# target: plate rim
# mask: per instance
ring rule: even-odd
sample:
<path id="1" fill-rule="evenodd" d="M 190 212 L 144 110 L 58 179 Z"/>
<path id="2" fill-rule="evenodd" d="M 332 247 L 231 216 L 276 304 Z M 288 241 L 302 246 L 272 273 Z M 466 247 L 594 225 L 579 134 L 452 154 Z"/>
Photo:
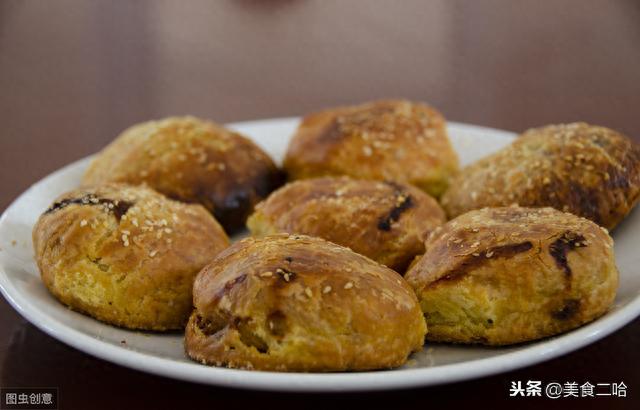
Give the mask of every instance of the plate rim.
<path id="1" fill-rule="evenodd" d="M 25 295 L 17 290 L 9 278 L 4 265 L 0 263 L 0 292 L 14 309 L 36 327 L 56 339 L 74 348 L 97 358 L 136 370 L 160 376 L 198 383 L 225 387 L 272 391 L 305 392 L 351 392 L 423 387 L 468 380 L 497 374 L 543 362 L 584 347 L 616 331 L 640 315 L 640 293 L 624 306 L 610 311 L 605 315 L 586 325 L 550 339 L 543 339 L 528 347 L 499 355 L 432 367 L 411 368 L 357 372 L 327 373 L 292 373 L 231 369 L 206 366 L 193 362 L 181 362 L 173 359 L 150 354 L 115 345 L 69 326 L 30 305 Z M 88 160 L 92 156 L 88 156 L 63 166 L 34 183 L 11 202 L 0 217 L 0 233 L 6 221 L 23 198 L 39 185 Z M 226 125 L 232 128 L 298 121 L 300 117 L 283 117 L 231 123 Z M 513 138 L 513 132 L 487 127 L 455 122 L 448 122 L 449 127 L 499 134 Z"/>

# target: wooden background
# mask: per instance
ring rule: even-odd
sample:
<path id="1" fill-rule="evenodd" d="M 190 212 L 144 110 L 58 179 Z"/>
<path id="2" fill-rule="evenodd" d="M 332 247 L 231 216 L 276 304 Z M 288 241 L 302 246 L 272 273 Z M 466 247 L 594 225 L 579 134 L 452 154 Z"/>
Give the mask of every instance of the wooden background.
<path id="1" fill-rule="evenodd" d="M 640 139 L 640 0 L 556 0 L 381 1 L 293 0 L 159 1 L 3 1 L 0 7 L 0 211 L 32 183 L 61 166 L 98 150 L 129 124 L 172 114 L 192 114 L 224 122 L 300 114 L 323 107 L 384 97 L 402 97 L 426 101 L 439 108 L 448 119 L 517 131 L 548 123 L 582 120 L 617 129 Z M 640 393 L 640 319 L 588 348 L 540 365 L 481 380 L 440 387 L 360 395 L 318 396 L 248 392 L 200 386 L 147 375 L 98 360 L 58 343 L 23 320 L 4 300 L 0 300 L 0 386 L 58 386 L 63 409 L 214 407 L 224 405 L 335 405 L 337 399 L 349 407 L 371 403 L 399 406 L 412 400 L 424 408 L 451 402 L 473 406 L 486 402 L 500 407 L 627 408 Z M 625 382 L 629 388 L 628 399 L 508 399 L 510 380 Z"/>

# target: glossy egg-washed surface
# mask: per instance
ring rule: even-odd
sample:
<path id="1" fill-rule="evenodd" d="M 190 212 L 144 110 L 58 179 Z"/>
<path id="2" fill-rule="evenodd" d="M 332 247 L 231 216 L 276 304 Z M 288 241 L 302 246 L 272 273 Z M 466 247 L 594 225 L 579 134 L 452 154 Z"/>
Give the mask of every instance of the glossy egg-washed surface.
<path id="1" fill-rule="evenodd" d="M 325 177 L 295 181 L 273 192 L 267 199 L 256 206 L 256 211 L 249 219 L 247 224 L 253 235 L 262 236 L 279 232 L 296 233 L 316 236 L 347 247 L 395 270 L 402 273 L 415 256 L 424 252 L 424 241 L 429 232 L 446 221 L 444 212 L 433 198 L 416 187 L 397 183 L 360 180 L 343 177 Z"/>
<path id="2" fill-rule="evenodd" d="M 613 229 L 630 211 L 640 199 L 640 145 L 619 133 L 607 128 L 581 123 L 553 125 L 526 131 L 509 146 L 466 167 L 453 179 L 451 186 L 442 198 L 442 204 L 450 218 L 471 210 L 486 207 L 506 206 L 516 203 L 521 206 L 540 207 L 548 206 L 585 217 L 609 229 Z"/>
<path id="3" fill-rule="evenodd" d="M 199 205 L 191 205 L 170 200 L 148 188 L 115 184 L 110 184 L 94 188 L 78 189 L 62 195 L 44 212 L 33 229 L 33 240 L 37 263 L 45 285 L 54 296 L 69 307 L 108 323 L 129 328 L 157 330 L 178 329 L 184 327 L 192 307 L 192 287 L 195 276 L 216 254 L 228 245 L 227 236 L 209 212 Z"/>
<path id="4" fill-rule="evenodd" d="M 614 300 L 618 282 L 618 272 L 615 264 L 612 239 L 605 230 L 589 220 L 550 208 L 503 207 L 472 211 L 452 220 L 434 231 L 426 243 L 426 254 L 408 270 L 405 278 L 417 293 L 429 328 L 427 340 L 498 345 L 528 341 L 566 331 L 593 320 L 606 312 Z"/>
<path id="5" fill-rule="evenodd" d="M 283 164 L 290 179 L 297 179 L 331 175 L 348 175 L 356 178 L 394 181 L 413 184 L 438 198 L 447 187 L 449 180 L 458 170 L 458 158 L 449 141 L 444 116 L 428 105 L 402 100 L 383 100 L 355 106 L 334 108 L 306 116 L 301 123 L 291 141 Z"/>
<path id="6" fill-rule="evenodd" d="M 258 146 L 248 139 L 217 124 L 192 117 L 172 117 L 161 120 L 141 123 L 126 130 L 98 154 L 84 175 L 83 184 L 90 185 L 108 182 L 122 182 L 132 184 L 146 184 L 171 198 L 182 201 L 202 204 L 210 211 L 228 232 L 233 232 L 244 226 L 245 219 L 253 211 L 253 206 L 281 184 L 281 175 L 272 160 Z"/>
<path id="7" fill-rule="evenodd" d="M 187 326 L 185 339 L 186 351 L 193 359 L 206 364 L 251 369 L 289 371 L 332 371 L 389 368 L 403 364 L 409 354 L 422 348 L 426 327 L 415 295 L 409 286 L 396 272 L 346 248 L 317 238 L 299 235 L 278 234 L 262 238 L 248 238 L 236 243 L 224 251 L 197 276 L 194 287 L 194 311 Z"/>

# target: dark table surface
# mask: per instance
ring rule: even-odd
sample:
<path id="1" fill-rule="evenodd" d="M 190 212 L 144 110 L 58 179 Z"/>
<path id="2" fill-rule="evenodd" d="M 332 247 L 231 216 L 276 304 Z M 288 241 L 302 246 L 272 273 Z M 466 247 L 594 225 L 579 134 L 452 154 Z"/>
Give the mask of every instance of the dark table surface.
<path id="1" fill-rule="evenodd" d="M 614 128 L 640 139 L 640 1 L 563 0 L 559 1 L 388 1 L 232 0 L 212 2 L 0 1 L 0 211 L 32 183 L 65 164 L 98 150 L 127 125 L 172 114 L 192 114 L 223 122 L 302 114 L 322 107 L 395 96 L 431 102 L 453 120 L 518 131 L 542 124 L 582 120 Z M 598 342 L 555 360 L 497 376 L 445 386 L 381 393 L 334 395 L 281 394 L 232 390 L 190 384 L 144 374 L 95 359 L 60 343 L 27 323 L 0 297 L 0 385 L 4 387 L 58 386 L 62 409 L 145 408 L 189 408 L 253 404 L 263 405 L 360 404 L 400 405 L 412 401 L 425 407 L 443 403 L 529 407 L 629 408 L 640 395 L 640 319 Z M 507 396 L 511 380 L 624 382 L 629 387 L 627 399 L 511 399 Z"/>

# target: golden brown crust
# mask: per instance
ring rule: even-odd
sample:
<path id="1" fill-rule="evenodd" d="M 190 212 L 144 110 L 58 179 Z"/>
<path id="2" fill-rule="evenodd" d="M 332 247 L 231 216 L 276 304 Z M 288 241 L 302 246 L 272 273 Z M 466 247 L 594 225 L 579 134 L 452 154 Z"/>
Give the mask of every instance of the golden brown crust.
<path id="1" fill-rule="evenodd" d="M 426 329 L 416 298 L 410 288 L 397 273 L 345 248 L 318 238 L 296 235 L 279 234 L 263 238 L 248 238 L 233 245 L 222 253 L 197 276 L 194 286 L 194 312 L 186 328 L 185 347 L 190 357 L 200 362 L 213 365 L 252 369 L 283 371 L 330 371 L 359 370 L 394 367 L 403 364 L 411 352 L 421 349 Z"/>
<path id="2" fill-rule="evenodd" d="M 458 170 L 458 158 L 448 139 L 444 117 L 436 110 L 424 104 L 414 103 L 404 100 L 383 100 L 356 106 L 335 108 L 306 116 L 291 141 L 283 165 L 291 180 L 331 175 L 346 175 L 361 179 L 387 180 L 412 184 L 437 197 L 447 188 L 449 178 Z"/>
<path id="3" fill-rule="evenodd" d="M 316 236 L 347 247 L 399 272 L 403 272 L 414 257 L 424 252 L 424 241 L 429 232 L 446 221 L 444 212 L 432 197 L 415 187 L 398 183 L 358 180 L 345 177 L 325 177 L 292 182 L 274 192 L 264 201 L 258 204 L 254 214 L 248 219 L 247 226 L 255 236 L 262 236 L 278 232 L 295 233 Z"/>
<path id="4" fill-rule="evenodd" d="M 144 183 L 171 198 L 186 202 L 200 203 L 210 211 L 228 232 L 233 232 L 244 225 L 245 219 L 252 211 L 254 205 L 265 197 L 281 183 L 281 175 L 271 159 L 256 145 L 248 139 L 217 124 L 191 117 L 172 117 L 161 120 L 141 123 L 126 130 L 100 153 L 87 170 L 83 180 L 84 185 L 95 185 L 107 182 L 122 182 L 136 185 Z"/>
<path id="5" fill-rule="evenodd" d="M 109 184 L 104 186 L 79 189 L 60 196 L 40 218 L 33 229 L 33 240 L 37 263 L 46 286 L 55 297 L 73 309 L 86 313 L 102 321 L 129 328 L 160 330 L 183 328 L 191 310 L 192 286 L 195 275 L 220 251 L 229 245 L 226 234 L 210 214 L 201 205 L 189 205 L 170 200 L 146 187 Z"/>
<path id="6" fill-rule="evenodd" d="M 517 203 L 521 206 L 540 207 L 549 206 L 587 218 L 609 229 L 613 229 L 631 210 L 640 201 L 640 146 L 622 134 L 606 128 L 580 123 L 563 125 L 553 125 L 527 131 L 507 147 L 463 169 L 453 181 L 450 188 L 442 198 L 442 204 L 450 218 L 471 210 L 485 207 L 506 206 Z"/>
<path id="7" fill-rule="evenodd" d="M 618 282 L 618 274 L 615 264 L 612 239 L 604 230 L 589 220 L 548 208 L 530 208 L 506 207 L 472 211 L 450 221 L 432 234 L 426 243 L 426 253 L 408 271 L 405 278 L 417 293 L 429 327 L 428 340 L 496 345 L 524 342 L 566 331 L 593 320 L 606 312 L 614 300 Z"/>

